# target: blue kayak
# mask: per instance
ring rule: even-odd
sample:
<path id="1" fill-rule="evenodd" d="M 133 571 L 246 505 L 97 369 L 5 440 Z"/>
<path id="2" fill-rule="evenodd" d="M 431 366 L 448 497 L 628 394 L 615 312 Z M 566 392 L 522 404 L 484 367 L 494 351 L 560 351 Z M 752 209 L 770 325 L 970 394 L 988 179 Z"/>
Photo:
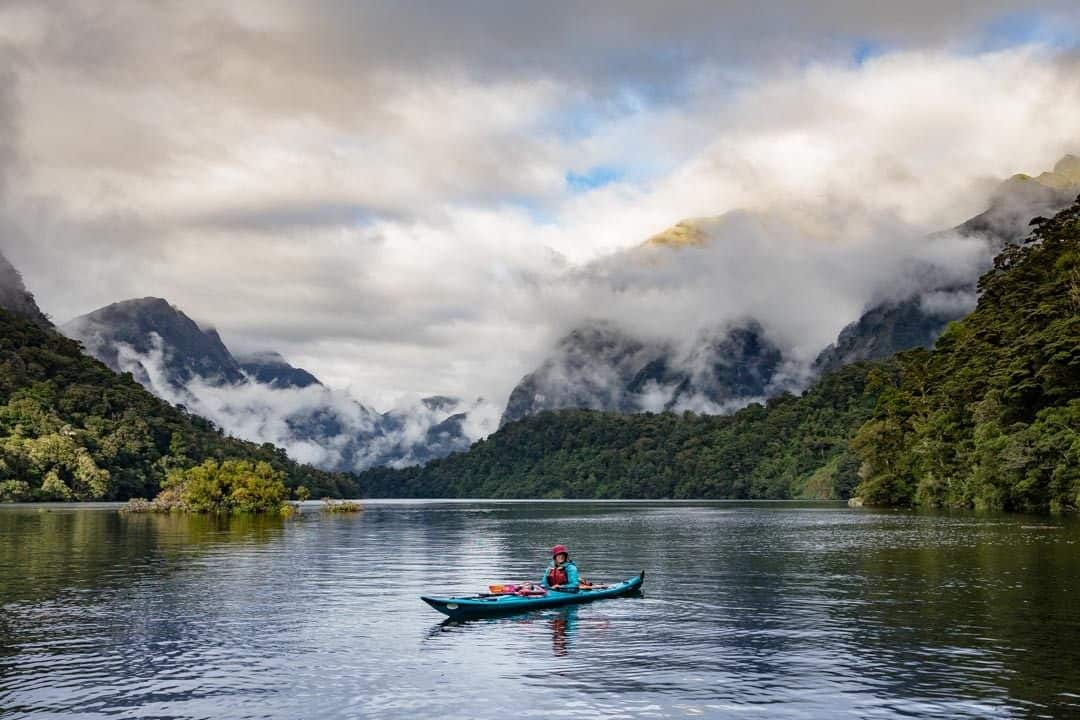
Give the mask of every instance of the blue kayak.
<path id="1" fill-rule="evenodd" d="M 599 589 L 564 592 L 552 590 L 541 596 L 495 595 L 485 595 L 445 598 L 422 596 L 421 599 L 435 609 L 454 619 L 471 618 L 514 613 L 573 604 L 584 603 L 602 599 L 635 594 L 641 590 L 644 580 L 644 571 L 639 574 L 622 582 Z"/>

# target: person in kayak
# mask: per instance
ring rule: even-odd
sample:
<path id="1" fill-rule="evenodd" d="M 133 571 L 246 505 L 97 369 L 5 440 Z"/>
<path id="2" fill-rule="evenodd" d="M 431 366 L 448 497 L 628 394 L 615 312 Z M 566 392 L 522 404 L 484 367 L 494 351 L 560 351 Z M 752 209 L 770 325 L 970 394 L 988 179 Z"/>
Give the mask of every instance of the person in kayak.
<path id="1" fill-rule="evenodd" d="M 580 582 L 578 570 L 574 562 L 570 560 L 567 547 L 561 544 L 552 547 L 552 562 L 545 572 L 540 585 L 545 588 L 568 592 L 578 592 Z"/>

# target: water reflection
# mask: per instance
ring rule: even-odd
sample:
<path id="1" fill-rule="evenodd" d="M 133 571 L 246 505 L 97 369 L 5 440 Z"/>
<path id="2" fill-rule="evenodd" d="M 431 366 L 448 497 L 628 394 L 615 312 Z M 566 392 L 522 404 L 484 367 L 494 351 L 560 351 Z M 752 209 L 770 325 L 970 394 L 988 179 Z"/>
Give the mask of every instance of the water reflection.
<path id="1" fill-rule="evenodd" d="M 501 625 L 505 627 L 529 630 L 541 625 L 547 628 L 550 639 L 551 652 L 554 657 L 568 657 L 572 648 L 572 641 L 578 630 L 579 616 L 579 606 L 572 605 L 554 609 L 529 611 L 513 615 L 489 618 L 461 619 L 445 619 L 430 630 L 427 637 L 431 639 L 438 639 L 444 633 L 453 633 L 464 642 L 468 642 L 466 636 L 470 628 L 485 625 Z M 539 638 L 533 633 L 528 631 L 529 643 Z M 599 627 L 606 627 L 606 621 L 601 620 L 595 625 Z"/>
<path id="2" fill-rule="evenodd" d="M 1080 714 L 1075 688 L 1080 686 L 1080 551 L 1080 527 L 1074 519 L 856 512 L 839 507 L 716 503 L 369 503 L 362 516 L 334 517 L 311 511 L 296 519 L 120 515 L 112 510 L 0 508 L 0 716 L 307 717 L 502 717 L 510 699 L 520 717 L 657 716 L 756 714 L 772 717 L 995 717 Z M 418 595 L 468 593 L 505 578 L 533 578 L 554 538 L 572 545 L 587 578 L 611 582 L 647 570 L 646 597 L 616 599 L 495 619 L 443 623 Z"/>
<path id="3" fill-rule="evenodd" d="M 570 641 L 577 629 L 577 607 L 569 607 L 556 612 L 549 622 L 551 629 L 553 656 L 564 657 L 569 654 Z"/>
<path id="4" fill-rule="evenodd" d="M 280 518 L 257 516 L 226 517 L 205 515 L 123 514 L 113 510 L 90 511 L 59 507 L 44 507 L 26 511 L 8 508 L 0 513 L 0 588 L 5 602 L 42 600 L 61 593 L 82 590 L 98 591 L 135 580 L 151 581 L 217 547 L 233 549 L 250 545 L 271 543 L 282 536 L 285 521 Z"/>

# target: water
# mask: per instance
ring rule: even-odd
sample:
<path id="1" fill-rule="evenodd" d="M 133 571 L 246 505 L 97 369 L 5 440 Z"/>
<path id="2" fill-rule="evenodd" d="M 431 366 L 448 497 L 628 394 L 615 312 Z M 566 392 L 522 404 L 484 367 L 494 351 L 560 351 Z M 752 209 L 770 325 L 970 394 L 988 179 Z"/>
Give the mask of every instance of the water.
<path id="1" fill-rule="evenodd" d="M 0 717 L 281 718 L 572 718 L 1080 717 L 1080 525 L 1074 519 L 856 511 L 832 505 L 709 503 L 368 502 L 359 516 L 331 517 L 312 507 L 295 520 L 120 515 L 113 507 L 0 508 Z M 417 599 L 421 593 L 475 591 L 494 581 L 539 579 L 548 546 L 568 543 L 585 578 L 619 580 L 646 569 L 645 595 L 494 620 L 450 623 Z"/>

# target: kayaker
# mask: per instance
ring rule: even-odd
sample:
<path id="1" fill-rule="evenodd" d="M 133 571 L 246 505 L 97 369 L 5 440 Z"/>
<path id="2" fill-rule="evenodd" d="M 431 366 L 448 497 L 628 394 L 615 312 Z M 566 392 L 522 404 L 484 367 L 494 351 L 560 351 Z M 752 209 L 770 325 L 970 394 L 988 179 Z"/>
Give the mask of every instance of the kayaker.
<path id="1" fill-rule="evenodd" d="M 560 544 L 552 547 L 552 562 L 545 572 L 541 584 L 545 588 L 573 592 L 578 591 L 580 582 L 578 570 L 574 562 L 570 560 L 567 547 Z"/>

